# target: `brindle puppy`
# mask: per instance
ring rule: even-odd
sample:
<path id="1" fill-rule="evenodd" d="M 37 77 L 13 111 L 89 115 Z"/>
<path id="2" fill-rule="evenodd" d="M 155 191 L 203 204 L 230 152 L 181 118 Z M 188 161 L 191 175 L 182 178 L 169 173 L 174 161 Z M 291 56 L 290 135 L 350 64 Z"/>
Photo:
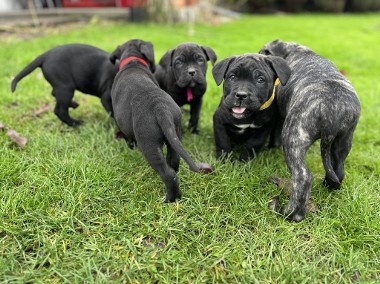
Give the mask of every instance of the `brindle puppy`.
<path id="1" fill-rule="evenodd" d="M 286 161 L 292 175 L 292 190 L 290 196 L 290 202 L 281 208 L 280 212 L 293 221 L 300 221 L 305 218 L 306 204 L 310 196 L 312 179 L 310 172 L 305 162 L 306 151 L 317 139 L 321 139 L 321 151 L 323 164 L 326 172 L 324 183 L 329 187 L 335 189 L 339 188 L 344 177 L 344 162 L 351 149 L 353 134 L 359 119 L 360 111 L 360 104 L 355 91 L 348 79 L 344 77 L 333 63 L 300 44 L 276 40 L 264 46 L 261 50 L 261 54 L 279 56 L 285 59 L 292 71 L 290 78 L 286 85 L 279 86 L 276 97 L 280 113 L 283 119 L 282 140 Z"/>

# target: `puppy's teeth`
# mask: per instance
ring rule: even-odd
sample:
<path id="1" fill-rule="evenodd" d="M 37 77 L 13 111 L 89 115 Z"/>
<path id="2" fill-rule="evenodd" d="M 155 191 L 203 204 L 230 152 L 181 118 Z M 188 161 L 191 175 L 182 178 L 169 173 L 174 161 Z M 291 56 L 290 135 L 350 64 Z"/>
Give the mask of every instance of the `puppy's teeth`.
<path id="1" fill-rule="evenodd" d="M 233 107 L 232 110 L 233 112 L 238 114 L 242 114 L 246 109 L 245 107 Z"/>

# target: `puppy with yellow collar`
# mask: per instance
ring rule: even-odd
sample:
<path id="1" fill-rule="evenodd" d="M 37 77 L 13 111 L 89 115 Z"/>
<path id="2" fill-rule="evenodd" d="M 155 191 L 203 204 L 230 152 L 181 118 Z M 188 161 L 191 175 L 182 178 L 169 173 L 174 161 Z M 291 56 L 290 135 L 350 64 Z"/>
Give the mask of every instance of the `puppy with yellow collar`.
<path id="1" fill-rule="evenodd" d="M 240 155 L 240 160 L 245 161 L 254 156 L 265 144 L 269 136 L 275 125 L 278 112 L 275 100 L 276 87 L 279 83 L 285 85 L 290 76 L 291 72 L 285 60 L 279 57 L 256 54 L 244 54 L 244 55 L 228 57 L 224 59 L 215 65 L 212 71 L 215 80 L 218 86 L 224 81 L 222 99 L 213 117 L 214 135 L 217 157 L 218 158 L 224 157 L 231 153 L 234 145 L 244 144 Z"/>

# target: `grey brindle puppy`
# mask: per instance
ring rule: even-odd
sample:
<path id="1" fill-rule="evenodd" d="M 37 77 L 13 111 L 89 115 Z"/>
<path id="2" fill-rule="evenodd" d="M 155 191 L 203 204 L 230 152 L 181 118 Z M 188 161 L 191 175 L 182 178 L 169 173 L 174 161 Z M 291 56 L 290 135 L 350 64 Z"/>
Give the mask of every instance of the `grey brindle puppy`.
<path id="1" fill-rule="evenodd" d="M 129 41 L 115 50 L 111 55 L 111 61 L 120 60 L 120 68 L 113 85 L 111 94 L 115 121 L 122 132 L 130 149 L 136 143 L 149 164 L 160 176 L 166 186 L 166 202 L 173 202 L 181 197 L 176 172 L 179 168 L 180 156 L 187 162 L 191 170 L 197 172 L 212 172 L 211 166 L 201 163 L 195 164 L 180 142 L 181 134 L 181 113 L 180 109 L 170 96 L 160 88 L 152 73 L 155 67 L 154 60 L 153 45 L 149 42 L 135 39 Z M 162 149 L 165 143 L 167 147 L 167 156 L 165 160 Z"/>
<path id="2" fill-rule="evenodd" d="M 305 218 L 306 205 L 311 193 L 312 176 L 305 162 L 306 151 L 317 139 L 321 139 L 321 152 L 325 173 L 324 183 L 330 188 L 335 189 L 339 188 L 344 178 L 344 163 L 350 151 L 354 132 L 360 116 L 360 104 L 356 93 L 350 82 L 342 75 L 334 64 L 306 47 L 296 43 L 275 40 L 267 44 L 259 52 L 266 55 L 273 55 L 282 57 L 287 61 L 292 71 L 291 76 L 285 86 L 279 86 L 277 92 L 277 101 L 281 117 L 283 118 L 282 139 L 286 162 L 292 174 L 292 189 L 289 203 L 278 210 L 292 221 L 300 221 Z"/>
<path id="3" fill-rule="evenodd" d="M 217 59 L 215 52 L 211 48 L 193 43 L 183 43 L 172 49 L 166 52 L 159 62 L 155 72 L 155 76 L 161 88 L 169 94 L 180 107 L 186 104 L 190 104 L 190 116 L 189 127 L 194 134 L 199 132 L 198 126 L 202 102 L 202 98 L 206 91 L 207 87 L 206 75 L 207 69 L 207 61 L 211 61 L 213 65 Z"/>

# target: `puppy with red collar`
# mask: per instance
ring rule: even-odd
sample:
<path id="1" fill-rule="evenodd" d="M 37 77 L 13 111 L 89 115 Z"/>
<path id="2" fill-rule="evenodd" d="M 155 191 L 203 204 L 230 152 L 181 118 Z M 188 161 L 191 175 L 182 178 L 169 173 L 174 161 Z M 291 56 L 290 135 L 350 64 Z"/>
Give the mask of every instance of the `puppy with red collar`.
<path id="1" fill-rule="evenodd" d="M 217 158 L 221 158 L 231 153 L 234 145 L 243 145 L 240 157 L 240 161 L 247 161 L 252 157 L 262 148 L 276 123 L 278 112 L 275 100 L 276 86 L 280 82 L 285 85 L 290 76 L 290 69 L 284 59 L 274 56 L 268 56 L 257 54 L 245 54 L 245 55 L 227 57 L 215 65 L 212 71 L 215 80 L 218 86 L 224 79 L 223 95 L 220 103 L 213 117 L 214 135 L 216 148 Z"/>
<path id="2" fill-rule="evenodd" d="M 181 136 L 181 112 L 179 107 L 169 95 L 160 88 L 152 73 L 155 69 L 153 46 L 150 42 L 135 39 L 129 41 L 115 50 L 111 55 L 111 61 L 120 60 L 120 69 L 114 81 L 111 93 L 115 121 L 122 132 L 130 148 L 136 143 L 149 164 L 160 176 L 166 187 L 165 202 L 173 202 L 181 197 L 176 173 L 179 167 L 179 156 L 184 159 L 192 171 L 199 172 L 209 172 L 213 171 L 211 166 L 202 163 L 197 165 L 185 150 L 180 142 Z M 163 156 L 162 148 L 165 143 L 167 147 L 167 158 Z"/>

